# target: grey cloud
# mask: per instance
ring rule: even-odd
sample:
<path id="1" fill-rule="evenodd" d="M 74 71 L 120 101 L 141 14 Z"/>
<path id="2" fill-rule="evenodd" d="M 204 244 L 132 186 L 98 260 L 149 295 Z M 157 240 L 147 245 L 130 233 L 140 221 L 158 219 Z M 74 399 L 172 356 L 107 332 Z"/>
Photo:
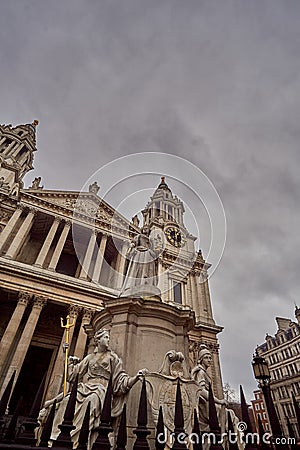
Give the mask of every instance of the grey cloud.
<path id="1" fill-rule="evenodd" d="M 248 2 L 237 0 L 165 1 L 129 0 L 122 2 L 107 0 L 82 2 L 75 0 L 45 2 L 12 0 L 1 4 L 0 30 L 1 44 L 1 123 L 26 123 L 37 117 L 41 122 L 38 128 L 38 150 L 35 160 L 35 170 L 26 176 L 27 185 L 40 174 L 46 187 L 61 189 L 80 189 L 93 172 L 113 159 L 129 153 L 152 151 L 166 152 L 185 157 L 203 170 L 216 186 L 224 205 L 228 223 L 228 238 L 223 260 L 211 278 L 212 299 L 217 321 L 226 328 L 220 339 L 224 379 L 234 385 L 243 381 L 249 397 L 254 384 L 249 364 L 254 346 L 263 340 L 266 331 L 275 330 L 274 315 L 292 317 L 294 301 L 298 301 L 299 243 L 299 156 L 300 62 L 299 57 L 300 23 L 300 5 L 298 0 L 255 0 Z M 200 233 L 204 248 L 209 237 L 207 219 L 202 217 Z"/>

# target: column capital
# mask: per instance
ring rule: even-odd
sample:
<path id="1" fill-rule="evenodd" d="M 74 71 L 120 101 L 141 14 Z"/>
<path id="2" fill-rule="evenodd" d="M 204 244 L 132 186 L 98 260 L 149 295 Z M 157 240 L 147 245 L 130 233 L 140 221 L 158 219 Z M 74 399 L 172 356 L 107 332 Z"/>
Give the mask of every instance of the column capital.
<path id="1" fill-rule="evenodd" d="M 85 324 L 87 325 L 83 325 L 83 327 L 85 331 L 85 332 L 89 338 L 89 339 L 93 339 L 94 337 L 95 331 L 92 325 L 90 324 Z"/>
<path id="2" fill-rule="evenodd" d="M 72 304 L 70 306 L 69 304 L 68 312 L 71 318 L 77 318 L 77 317 L 80 312 L 81 308 L 78 305 Z"/>
<path id="3" fill-rule="evenodd" d="M 31 298 L 31 294 L 27 293 L 29 292 L 20 291 L 19 294 L 18 299 L 18 303 L 23 305 L 27 306 Z"/>
<path id="4" fill-rule="evenodd" d="M 72 224 L 72 221 L 70 220 L 66 220 L 65 218 L 64 223 L 64 225 L 69 227 L 70 228 Z"/>
<path id="5" fill-rule="evenodd" d="M 33 302 L 33 307 L 36 308 L 41 309 L 46 305 L 47 301 L 47 299 L 45 297 L 37 295 L 34 295 Z"/>
<path id="6" fill-rule="evenodd" d="M 96 311 L 91 308 L 83 308 L 83 315 L 82 320 L 90 322 L 95 312 Z"/>
<path id="7" fill-rule="evenodd" d="M 101 231 L 95 228 L 93 230 L 95 231 L 93 231 L 95 235 L 95 239 L 96 238 L 101 234 Z"/>
<path id="8" fill-rule="evenodd" d="M 37 211 L 34 207 L 30 206 L 26 208 L 28 212 L 29 213 L 33 214 L 35 216 L 37 215 Z"/>
<path id="9" fill-rule="evenodd" d="M 53 218 L 53 224 L 55 222 L 59 223 L 62 222 L 62 218 L 60 216 L 54 215 Z"/>

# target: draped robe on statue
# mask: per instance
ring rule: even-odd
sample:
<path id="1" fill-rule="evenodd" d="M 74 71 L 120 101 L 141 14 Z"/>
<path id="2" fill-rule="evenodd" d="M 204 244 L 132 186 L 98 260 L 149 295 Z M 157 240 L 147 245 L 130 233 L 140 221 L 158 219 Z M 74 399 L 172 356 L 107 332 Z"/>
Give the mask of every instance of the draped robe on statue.
<path id="1" fill-rule="evenodd" d="M 99 424 L 102 409 L 106 391 L 110 376 L 112 376 L 113 395 L 112 410 L 112 416 L 117 418 L 121 413 L 124 400 L 124 396 L 129 390 L 128 382 L 130 378 L 123 369 L 121 360 L 116 353 L 110 350 L 99 353 L 96 349 L 95 352 L 86 356 L 80 363 L 69 365 L 69 381 L 74 381 L 78 373 L 79 379 L 74 419 L 73 423 L 76 428 L 71 433 L 73 443 L 77 443 L 86 408 L 90 401 L 90 428 L 89 447 L 90 449 L 97 436 L 95 429 Z M 51 439 L 56 439 L 60 431 L 58 425 L 62 423 L 65 410 L 69 398 L 69 394 L 58 403 L 54 421 Z"/>

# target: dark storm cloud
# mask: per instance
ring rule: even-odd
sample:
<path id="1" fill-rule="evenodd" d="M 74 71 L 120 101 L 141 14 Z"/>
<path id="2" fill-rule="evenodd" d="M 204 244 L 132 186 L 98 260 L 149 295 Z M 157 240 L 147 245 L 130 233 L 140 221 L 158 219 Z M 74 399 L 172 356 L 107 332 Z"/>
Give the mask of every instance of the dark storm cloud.
<path id="1" fill-rule="evenodd" d="M 224 204 L 228 225 L 228 241 L 221 264 L 211 279 L 212 299 L 217 322 L 225 326 L 221 339 L 223 375 L 235 388 L 240 381 L 250 390 L 254 385 L 249 364 L 254 346 L 263 340 L 265 332 L 275 332 L 274 317 L 278 315 L 292 317 L 294 301 L 298 302 L 299 280 L 300 215 L 298 210 L 300 153 L 299 104 L 300 80 L 300 5 L 298 1 L 254 0 L 250 2 L 227 0 L 107 1 L 46 1 L 2 1 L 0 21 L 1 53 L 1 122 L 19 124 L 38 118 L 41 122 L 38 131 L 38 152 L 35 159 L 35 171 L 26 176 L 27 186 L 36 175 L 43 176 L 43 183 L 47 188 L 79 189 L 94 171 L 112 159 L 134 152 L 155 151 L 172 153 L 186 158 L 202 169 L 214 183 Z"/>

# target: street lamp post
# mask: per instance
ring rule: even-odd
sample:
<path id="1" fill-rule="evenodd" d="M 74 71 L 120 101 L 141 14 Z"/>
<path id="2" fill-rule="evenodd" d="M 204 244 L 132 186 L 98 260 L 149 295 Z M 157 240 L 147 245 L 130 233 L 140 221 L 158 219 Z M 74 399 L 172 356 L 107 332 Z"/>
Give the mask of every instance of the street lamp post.
<path id="1" fill-rule="evenodd" d="M 270 383 L 271 378 L 269 368 L 267 363 L 265 359 L 257 354 L 257 350 L 256 353 L 253 357 L 252 365 L 255 378 L 258 382 L 259 386 L 262 390 L 269 418 L 271 428 L 273 436 L 273 441 L 276 449 L 280 449 L 283 450 L 289 448 L 284 443 L 281 427 L 271 394 Z"/>

